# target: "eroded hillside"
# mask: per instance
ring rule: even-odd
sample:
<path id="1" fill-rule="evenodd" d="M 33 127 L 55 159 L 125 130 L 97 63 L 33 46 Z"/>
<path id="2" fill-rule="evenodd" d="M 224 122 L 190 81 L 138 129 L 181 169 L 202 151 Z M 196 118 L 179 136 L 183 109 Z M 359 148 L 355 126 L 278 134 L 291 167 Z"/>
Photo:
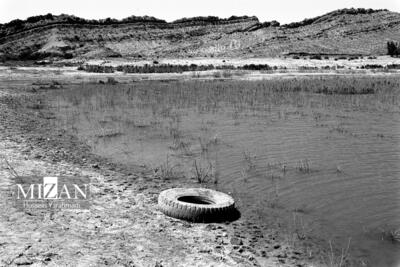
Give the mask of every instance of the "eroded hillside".
<path id="1" fill-rule="evenodd" d="M 50 14 L 29 18 L 25 21 L 15 20 L 7 24 L 0 25 L 0 56 L 4 60 L 11 59 L 34 60 L 52 57 L 63 58 L 94 58 L 117 57 L 147 58 L 170 57 L 265 57 L 299 53 L 314 54 L 346 54 L 379 55 L 386 54 L 386 41 L 400 41 L 400 14 L 385 10 L 343 9 L 300 22 L 282 25 L 275 21 L 261 23 L 256 17 L 232 17 L 225 19 L 210 17 L 185 18 L 170 23 L 151 17 L 130 17 L 119 21 L 114 19 L 98 20 L 88 20 L 66 15 L 54 16 Z"/>

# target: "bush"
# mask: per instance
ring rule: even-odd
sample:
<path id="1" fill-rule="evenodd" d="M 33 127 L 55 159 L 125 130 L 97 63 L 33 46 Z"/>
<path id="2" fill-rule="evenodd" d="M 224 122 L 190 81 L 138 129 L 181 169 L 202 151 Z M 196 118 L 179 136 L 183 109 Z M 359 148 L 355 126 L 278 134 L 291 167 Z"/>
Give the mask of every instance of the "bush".
<path id="1" fill-rule="evenodd" d="M 355 60 L 360 58 L 356 56 L 352 56 L 347 59 L 350 61 Z"/>
<path id="2" fill-rule="evenodd" d="M 248 65 L 244 65 L 240 67 L 238 67 L 239 69 L 246 70 L 272 70 L 273 68 L 267 64 L 250 64 Z"/>
<path id="3" fill-rule="evenodd" d="M 387 69 L 400 69 L 400 64 L 389 64 L 385 67 L 387 67 Z"/>
<path id="4" fill-rule="evenodd" d="M 379 64 L 365 64 L 367 65 L 363 65 L 362 64 L 361 69 L 381 69 L 385 67 Z"/>
<path id="5" fill-rule="evenodd" d="M 73 54 L 71 53 L 66 53 L 62 56 L 66 59 L 72 59 L 73 58 Z"/>
<path id="6" fill-rule="evenodd" d="M 388 42 L 387 43 L 388 56 L 389 55 L 392 57 L 398 57 L 400 54 L 400 44 L 398 42 L 390 41 Z"/>
<path id="7" fill-rule="evenodd" d="M 309 59 L 313 59 L 320 60 L 322 59 L 321 55 L 313 55 L 309 57 L 311 58 Z"/>
<path id="8" fill-rule="evenodd" d="M 280 25 L 280 23 L 278 21 L 275 20 L 271 21 L 264 22 L 260 25 L 263 27 L 279 27 Z"/>

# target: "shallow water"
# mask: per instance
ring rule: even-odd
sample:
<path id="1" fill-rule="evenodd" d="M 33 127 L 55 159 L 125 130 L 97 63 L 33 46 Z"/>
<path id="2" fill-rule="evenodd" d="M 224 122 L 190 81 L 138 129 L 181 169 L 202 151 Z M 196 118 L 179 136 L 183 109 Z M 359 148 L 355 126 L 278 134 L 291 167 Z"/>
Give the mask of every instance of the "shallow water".
<path id="1" fill-rule="evenodd" d="M 221 84 L 216 84 L 212 91 L 183 83 L 168 85 L 150 83 L 142 85 L 120 85 L 120 89 L 90 88 L 81 85 L 54 92 L 52 105 L 58 116 L 58 126 L 66 128 L 76 133 L 91 145 L 95 153 L 126 164 L 144 164 L 155 169 L 161 164 L 175 166 L 185 178 L 193 176 L 192 169 L 194 159 L 210 170 L 214 177 L 209 185 L 226 192 L 232 192 L 239 203 L 243 216 L 254 217 L 261 225 L 270 208 L 285 210 L 305 219 L 300 222 L 305 234 L 322 238 L 326 245 L 329 240 L 337 246 L 345 248 L 350 240 L 351 254 L 367 259 L 368 266 L 400 266 L 400 246 L 384 238 L 382 231 L 400 228 L 400 117 L 397 95 L 326 95 L 304 92 L 260 94 L 263 89 L 256 86 L 254 90 L 225 90 Z M 79 89 L 79 98 L 75 97 Z"/>

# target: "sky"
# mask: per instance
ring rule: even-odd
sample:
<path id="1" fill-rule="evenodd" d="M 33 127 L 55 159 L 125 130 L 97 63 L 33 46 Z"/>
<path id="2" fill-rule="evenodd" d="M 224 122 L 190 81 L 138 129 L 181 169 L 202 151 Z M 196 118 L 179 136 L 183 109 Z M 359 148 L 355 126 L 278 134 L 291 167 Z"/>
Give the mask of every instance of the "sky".
<path id="1" fill-rule="evenodd" d="M 57 15 L 64 13 L 88 19 L 98 19 L 110 17 L 120 19 L 133 15 L 140 16 L 147 15 L 168 21 L 172 21 L 183 17 L 206 16 L 218 16 L 224 18 L 234 15 L 240 15 L 257 16 L 260 21 L 267 21 L 276 20 L 282 23 L 289 23 L 321 15 L 334 10 L 344 8 L 360 8 L 387 9 L 400 13 L 400 0 L 332 0 L 328 1 L 318 0 L 198 0 L 194 1 L 186 0 L 71 0 L 0 0 L 0 23 L 5 23 L 15 19 L 25 19 L 30 16 L 39 15 L 50 13 Z"/>

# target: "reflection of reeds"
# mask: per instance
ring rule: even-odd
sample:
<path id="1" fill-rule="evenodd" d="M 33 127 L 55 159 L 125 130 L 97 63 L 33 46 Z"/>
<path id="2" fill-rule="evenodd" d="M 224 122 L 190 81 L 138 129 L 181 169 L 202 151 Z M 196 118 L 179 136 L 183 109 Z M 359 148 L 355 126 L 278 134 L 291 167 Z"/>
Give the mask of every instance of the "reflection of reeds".
<path id="1" fill-rule="evenodd" d="M 267 193 L 267 195 L 266 204 L 269 208 L 274 209 L 279 207 L 279 196 L 277 191 L 275 189 L 275 192 L 271 193 Z"/>
<path id="2" fill-rule="evenodd" d="M 346 134 L 350 132 L 345 128 L 344 128 L 343 124 L 339 124 L 329 130 L 331 132 L 336 132 L 342 134 Z"/>
<path id="3" fill-rule="evenodd" d="M 239 115 L 239 111 L 236 110 L 232 115 L 234 121 L 234 125 L 236 126 L 240 125 Z"/>
<path id="4" fill-rule="evenodd" d="M 206 153 L 208 152 L 209 144 L 211 143 L 207 142 L 201 138 L 199 136 L 199 141 L 201 152 L 202 153 Z"/>
<path id="5" fill-rule="evenodd" d="M 191 145 L 190 142 L 186 142 L 180 139 L 174 139 L 173 141 L 173 145 L 172 149 L 175 150 L 180 150 L 185 156 L 189 156 L 192 155 L 191 148 L 190 150 Z"/>
<path id="6" fill-rule="evenodd" d="M 299 240 L 304 240 L 311 234 L 312 230 L 304 221 L 302 216 L 300 216 L 295 213 L 293 213 L 293 217 L 294 231 L 296 235 Z"/>
<path id="7" fill-rule="evenodd" d="M 218 144 L 218 136 L 217 134 L 210 138 L 204 138 L 200 137 L 198 138 L 200 146 L 201 152 L 202 154 L 206 154 L 212 146 L 214 146 Z"/>
<path id="8" fill-rule="evenodd" d="M 256 167 L 255 163 L 256 157 L 256 155 L 252 155 L 249 151 L 245 150 L 247 151 L 243 151 L 243 157 L 247 170 L 250 170 L 255 168 Z"/>
<path id="9" fill-rule="evenodd" d="M 320 120 L 321 122 L 322 117 L 322 113 L 314 111 L 312 113 L 314 121 L 315 121 L 315 122 L 317 126 Z"/>
<path id="10" fill-rule="evenodd" d="M 310 164 L 308 160 L 309 159 L 305 159 L 298 161 L 297 166 L 297 170 L 300 172 L 305 173 L 309 173 L 311 169 L 310 168 Z"/>
<path id="11" fill-rule="evenodd" d="M 400 242 L 400 228 L 396 229 L 382 230 L 381 229 L 383 238 L 392 242 Z"/>
<path id="12" fill-rule="evenodd" d="M 347 266 L 347 260 L 349 257 L 349 252 L 350 248 L 351 238 L 349 238 L 348 241 L 347 247 L 340 250 L 340 254 L 338 255 L 336 255 L 336 253 L 333 247 L 331 239 L 328 243 L 329 243 L 330 250 L 327 256 L 327 262 L 326 262 L 329 267 L 340 267 Z"/>
<path id="13" fill-rule="evenodd" d="M 242 168 L 240 172 L 241 173 L 241 177 L 244 182 L 247 182 L 248 176 L 248 171 L 244 168 Z"/>
<path id="14" fill-rule="evenodd" d="M 390 231 L 389 232 L 389 238 L 393 241 L 400 242 L 400 228 L 398 229 L 394 229 Z"/>
<path id="15" fill-rule="evenodd" d="M 285 175 L 288 169 L 288 163 L 286 162 L 282 162 L 278 161 L 280 162 L 267 162 L 266 167 L 267 172 L 271 171 L 276 170 L 280 171 Z"/>

